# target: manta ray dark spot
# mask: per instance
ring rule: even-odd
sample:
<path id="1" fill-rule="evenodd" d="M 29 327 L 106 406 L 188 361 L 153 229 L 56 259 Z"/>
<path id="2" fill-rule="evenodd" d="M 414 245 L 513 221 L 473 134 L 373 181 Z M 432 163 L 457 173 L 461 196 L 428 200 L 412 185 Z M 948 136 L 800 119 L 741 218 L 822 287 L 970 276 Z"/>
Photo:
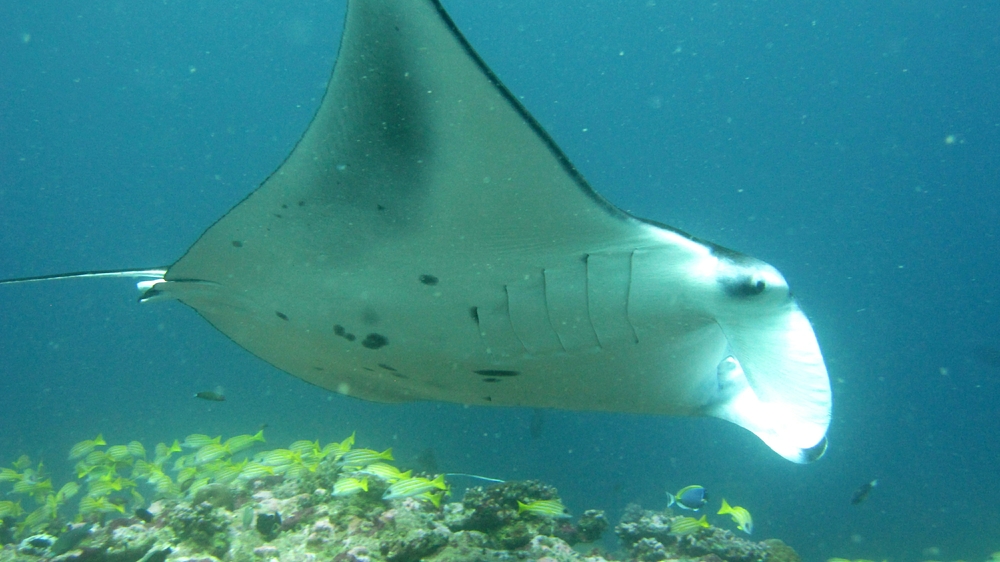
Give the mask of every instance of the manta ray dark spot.
<path id="1" fill-rule="evenodd" d="M 486 401 L 491 402 L 492 400 L 491 396 L 486 396 L 482 398 Z"/>
<path id="2" fill-rule="evenodd" d="M 471 317 L 477 325 L 478 326 L 480 321 L 478 311 L 478 307 L 474 306 L 470 308 L 470 315 Z"/>
<path id="3" fill-rule="evenodd" d="M 239 248 L 243 247 L 243 243 L 241 241 L 235 240 L 231 242 L 234 247 Z"/>
<path id="4" fill-rule="evenodd" d="M 287 209 L 288 207 L 288 205 L 286 204 L 282 204 L 281 207 L 283 209 Z"/>
<path id="5" fill-rule="evenodd" d="M 403 379 L 407 379 L 408 377 L 398 372 L 398 370 L 387 364 L 381 363 L 376 364 L 381 368 L 387 371 L 395 377 Z"/>
<path id="6" fill-rule="evenodd" d="M 305 201 L 298 201 L 298 206 L 303 207 L 301 206 L 305 206 Z"/>
<path id="7" fill-rule="evenodd" d="M 375 370 L 371 368 L 367 367 L 361 367 L 365 370 L 371 372 L 375 372 Z"/>
<path id="8" fill-rule="evenodd" d="M 361 343 L 365 348 L 372 349 L 378 349 L 387 345 L 388 345 L 388 338 L 380 334 L 374 333 L 369 333 Z"/>
<path id="9" fill-rule="evenodd" d="M 276 315 L 281 319 L 287 321 L 289 320 L 288 316 L 283 313 L 279 311 L 275 311 Z"/>
<path id="10" fill-rule="evenodd" d="M 473 372 L 486 377 L 511 377 L 519 375 L 519 371 L 509 370 L 501 370 L 486 369 L 482 370 L 477 370 Z"/>
<path id="11" fill-rule="evenodd" d="M 338 325 L 334 325 L 333 330 L 334 334 L 340 337 L 342 337 L 348 341 L 355 341 L 356 337 L 354 334 L 347 332 L 345 328 L 341 325 L 337 324 Z"/>
<path id="12" fill-rule="evenodd" d="M 280 219 L 284 217 L 281 214 L 275 213 L 274 212 L 273 216 Z"/>
<path id="13" fill-rule="evenodd" d="M 436 285 L 440 280 L 435 276 L 427 274 L 419 275 L 419 281 L 424 284 L 431 286 Z"/>
<path id="14" fill-rule="evenodd" d="M 376 207 L 378 211 L 383 211 L 386 209 L 383 205 L 377 204 Z"/>

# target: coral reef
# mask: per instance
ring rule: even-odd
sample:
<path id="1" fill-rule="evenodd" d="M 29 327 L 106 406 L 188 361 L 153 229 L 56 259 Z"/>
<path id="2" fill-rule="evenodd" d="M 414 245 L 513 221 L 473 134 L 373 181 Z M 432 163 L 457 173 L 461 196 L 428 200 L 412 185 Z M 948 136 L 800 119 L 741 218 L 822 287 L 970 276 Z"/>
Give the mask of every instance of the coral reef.
<path id="1" fill-rule="evenodd" d="M 672 523 L 681 516 L 674 516 L 670 510 L 659 512 L 644 510 L 638 505 L 632 504 L 627 507 L 620 523 L 616 526 L 615 531 L 631 558 L 645 562 L 679 558 L 689 559 L 722 560 L 733 562 L 761 562 L 772 559 L 772 551 L 780 554 L 782 560 L 793 560 L 788 553 L 791 549 L 779 541 L 757 543 L 737 537 L 730 531 L 710 526 L 684 534 L 672 533 Z"/>
<path id="2" fill-rule="evenodd" d="M 299 441 L 286 448 L 252 454 L 244 451 L 263 441 L 262 433 L 228 439 L 189 435 L 184 444 L 158 444 L 153 461 L 146 461 L 144 448 L 136 442 L 104 450 L 102 437 L 76 445 L 78 479 L 54 493 L 43 467 L 23 458 L 0 474 L 0 482 L 15 482 L 12 493 L 21 499 L 1 506 L 0 562 L 169 562 L 256 561 L 265 562 L 391 562 L 512 561 L 697 560 L 705 562 L 799 562 L 793 550 L 777 540 L 755 543 L 704 523 L 692 528 L 669 511 L 655 512 L 631 505 L 615 529 L 624 550 L 614 556 L 599 553 L 593 546 L 609 526 L 602 510 L 586 510 L 575 519 L 565 512 L 556 489 L 539 481 L 515 481 L 468 489 L 461 501 L 443 502 L 449 490 L 443 477 L 414 476 L 391 465 L 392 452 L 353 448 L 354 437 L 322 447 L 316 442 Z M 77 510 L 71 510 L 67 500 L 82 491 Z M 27 515 L 20 505 L 31 500 L 38 506 Z"/>
<path id="3" fill-rule="evenodd" d="M 193 503 L 189 505 L 173 502 L 161 512 L 163 519 L 173 531 L 177 541 L 189 543 L 217 557 L 223 557 L 230 548 L 229 526 L 231 517 L 227 515 L 224 509 L 215 507 L 210 503 L 206 501 L 199 503 Z"/>
<path id="4" fill-rule="evenodd" d="M 467 490 L 461 503 L 449 505 L 446 514 L 447 523 L 450 528 L 458 530 L 477 531 L 487 535 L 487 544 L 490 548 L 511 550 L 523 547 L 538 535 L 550 535 L 579 542 L 577 529 L 562 519 L 519 515 L 518 502 L 528 503 L 528 501 L 558 499 L 558 494 L 555 488 L 536 481 L 520 481 L 503 483 L 485 488 L 477 487 Z"/>

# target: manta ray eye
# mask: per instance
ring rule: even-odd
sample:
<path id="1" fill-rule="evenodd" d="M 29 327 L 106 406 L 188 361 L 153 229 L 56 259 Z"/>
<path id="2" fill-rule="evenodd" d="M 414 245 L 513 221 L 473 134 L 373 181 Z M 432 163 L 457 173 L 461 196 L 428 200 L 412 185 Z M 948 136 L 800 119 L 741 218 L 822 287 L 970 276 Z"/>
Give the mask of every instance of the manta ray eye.
<path id="1" fill-rule="evenodd" d="M 728 296 L 737 297 L 750 297 L 758 295 L 762 293 L 766 290 L 767 286 L 766 282 L 762 279 L 747 275 L 738 277 L 719 280 Z"/>

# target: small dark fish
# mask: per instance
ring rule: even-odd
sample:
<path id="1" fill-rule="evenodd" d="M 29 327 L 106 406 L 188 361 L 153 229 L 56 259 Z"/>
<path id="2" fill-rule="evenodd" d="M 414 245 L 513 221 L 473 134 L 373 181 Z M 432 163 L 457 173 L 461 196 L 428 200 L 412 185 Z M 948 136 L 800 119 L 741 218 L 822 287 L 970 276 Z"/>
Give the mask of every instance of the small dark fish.
<path id="1" fill-rule="evenodd" d="M 261 513 L 257 515 L 257 519 L 256 528 L 265 539 L 269 541 L 275 538 L 281 529 L 281 518 L 280 513 L 276 512 L 272 514 Z"/>
<path id="2" fill-rule="evenodd" d="M 220 393 L 212 391 L 203 391 L 195 394 L 194 397 L 199 398 L 204 400 L 221 402 L 226 400 L 225 396 Z"/>
<path id="3" fill-rule="evenodd" d="M 866 483 L 859 487 L 853 494 L 851 500 L 851 505 L 857 505 L 866 500 L 871 492 L 878 484 L 878 479 Z"/>
<path id="4" fill-rule="evenodd" d="M 135 516 L 139 519 L 146 523 L 150 522 L 154 519 L 154 515 L 148 510 L 144 508 L 137 508 L 134 512 Z"/>
<path id="5" fill-rule="evenodd" d="M 59 536 L 57 540 L 52 544 L 49 550 L 54 555 L 61 555 L 71 550 L 75 547 L 87 537 L 89 536 L 92 524 L 87 523 L 79 526 L 69 528 Z"/>

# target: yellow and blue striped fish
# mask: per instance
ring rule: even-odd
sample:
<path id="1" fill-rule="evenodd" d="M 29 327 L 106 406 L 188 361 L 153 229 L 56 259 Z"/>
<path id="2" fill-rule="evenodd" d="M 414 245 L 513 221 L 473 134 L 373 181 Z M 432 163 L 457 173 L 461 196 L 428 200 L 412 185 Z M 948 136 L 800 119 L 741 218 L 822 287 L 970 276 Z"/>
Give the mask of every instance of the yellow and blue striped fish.
<path id="1" fill-rule="evenodd" d="M 219 465 L 213 469 L 213 477 L 216 482 L 227 484 L 237 479 L 241 474 L 248 461 L 245 460 L 240 463 L 234 463 L 226 461 L 219 461 Z"/>
<path id="2" fill-rule="evenodd" d="M 108 513 L 114 511 L 124 514 L 124 506 L 119 505 L 108 501 L 106 497 L 95 497 L 88 495 L 82 498 L 79 504 L 79 512 L 84 515 L 95 512 Z"/>
<path id="3" fill-rule="evenodd" d="M 72 460 L 85 456 L 92 452 L 97 447 L 107 445 L 101 434 L 98 434 L 96 438 L 92 440 L 85 440 L 75 444 L 70 450 L 69 455 L 69 459 Z"/>
<path id="4" fill-rule="evenodd" d="M 527 513 L 543 517 L 558 518 L 570 518 L 571 516 L 560 500 L 556 499 L 550 500 L 537 500 L 526 504 L 520 501 L 517 502 L 518 506 L 518 514 Z"/>
<path id="5" fill-rule="evenodd" d="M 74 482 L 68 482 L 60 488 L 60 490 L 55 494 L 56 499 L 59 503 L 63 503 L 67 499 L 74 496 L 79 490 L 79 485 Z"/>
<path id="6" fill-rule="evenodd" d="M 14 503 L 16 502 L 4 500 L 5 501 L 0 501 L 0 519 L 7 517 L 20 517 L 24 512 L 21 506 L 20 502 Z"/>
<path id="7" fill-rule="evenodd" d="M 444 479 L 444 475 L 439 475 L 433 480 L 420 477 L 413 477 L 400 480 L 391 484 L 383 495 L 383 500 L 399 499 L 418 496 L 426 492 L 432 492 L 436 490 L 447 490 L 447 485 Z"/>
<path id="8" fill-rule="evenodd" d="M 202 465 L 213 462 L 228 456 L 231 454 L 229 450 L 224 444 L 218 443 L 210 443 L 198 449 L 194 456 L 194 460 L 197 465 Z"/>
<path id="9" fill-rule="evenodd" d="M 292 443 L 288 448 L 288 449 L 296 452 L 303 456 L 308 455 L 319 455 L 321 451 L 321 448 L 318 441 L 299 440 Z"/>
<path id="10" fill-rule="evenodd" d="M 352 449 L 355 442 L 355 433 L 352 432 L 350 436 L 339 443 L 333 442 L 325 445 L 321 451 L 321 456 L 324 458 L 332 454 L 337 461 L 343 454 Z"/>
<path id="11" fill-rule="evenodd" d="M 213 438 L 207 435 L 201 434 L 191 434 L 186 437 L 182 445 L 184 447 L 197 449 L 213 443 L 221 443 L 221 435 Z"/>
<path id="12" fill-rule="evenodd" d="M 126 445 L 116 445 L 108 448 L 106 451 L 107 458 L 116 463 L 123 462 L 128 462 L 134 460 Z"/>
<path id="13" fill-rule="evenodd" d="M 106 496 L 116 491 L 121 491 L 123 488 L 123 479 L 120 477 L 115 478 L 105 477 L 90 482 L 88 488 L 88 495 L 94 497 L 101 497 Z"/>
<path id="14" fill-rule="evenodd" d="M 23 471 L 31 465 L 31 461 L 29 455 L 21 455 L 12 465 L 14 469 Z M 102 441 L 104 440 L 99 438 L 102 437 L 99 435 L 98 440 Z"/>
<path id="15" fill-rule="evenodd" d="M 275 475 L 274 469 L 270 466 L 265 465 L 258 462 L 250 462 L 242 467 L 239 477 L 242 479 L 249 480 Z"/>
<path id="16" fill-rule="evenodd" d="M 342 497 L 368 491 L 368 480 L 367 476 L 360 479 L 349 477 L 341 477 L 335 482 L 331 496 Z"/>
<path id="17" fill-rule="evenodd" d="M 425 500 L 430 502 L 437 508 L 441 508 L 441 502 L 443 498 L 448 492 L 447 490 L 441 490 L 437 492 L 432 492 L 428 491 L 414 497 Z"/>
<path id="18" fill-rule="evenodd" d="M 146 451 L 144 447 L 141 442 L 133 440 L 129 442 L 126 446 L 126 448 L 130 455 L 136 459 L 146 459 Z"/>
<path id="19" fill-rule="evenodd" d="M 737 523 L 737 527 L 749 535 L 752 533 L 753 523 L 751 515 L 745 508 L 738 506 L 730 506 L 724 498 L 722 501 L 722 506 L 718 513 L 719 514 L 729 514 L 735 523 Z"/>
<path id="20" fill-rule="evenodd" d="M 351 467 L 364 467 L 377 462 L 385 460 L 390 461 L 394 460 L 392 453 L 392 449 L 389 448 L 382 452 L 378 452 L 370 449 L 353 449 L 344 453 L 337 462 L 337 465 Z"/>
<path id="21" fill-rule="evenodd" d="M 691 517 L 682 516 L 673 518 L 670 522 L 669 534 L 677 536 L 682 536 L 691 534 L 703 528 L 709 528 L 710 526 L 705 515 L 698 519 Z"/>
<path id="22" fill-rule="evenodd" d="M 173 453 L 182 451 L 179 441 L 175 440 L 171 446 L 168 446 L 164 443 L 158 443 L 155 447 L 153 463 L 161 466 Z"/>
<path id="23" fill-rule="evenodd" d="M 382 462 L 369 465 L 356 472 L 360 473 L 375 476 L 384 480 L 390 483 L 409 478 L 411 477 L 412 471 L 401 472 L 397 467 Z"/>
<path id="24" fill-rule="evenodd" d="M 8 468 L 0 468 L 0 482 L 15 482 L 21 480 L 23 477 L 23 475 L 12 469 Z"/>
<path id="25" fill-rule="evenodd" d="M 274 467 L 287 466 L 302 462 L 301 455 L 294 451 L 287 449 L 273 449 L 275 450 L 266 451 L 257 455 L 257 459 L 261 464 Z"/>
<path id="26" fill-rule="evenodd" d="M 47 479 L 43 481 L 37 481 L 29 478 L 25 478 L 13 484 L 13 492 L 26 495 L 43 495 L 53 491 L 51 479 Z"/>
<path id="27" fill-rule="evenodd" d="M 261 430 L 252 436 L 247 434 L 235 436 L 227 440 L 224 444 L 229 450 L 233 454 L 243 451 L 251 447 L 256 443 L 260 442 L 261 443 L 265 442 L 263 430 Z"/>

